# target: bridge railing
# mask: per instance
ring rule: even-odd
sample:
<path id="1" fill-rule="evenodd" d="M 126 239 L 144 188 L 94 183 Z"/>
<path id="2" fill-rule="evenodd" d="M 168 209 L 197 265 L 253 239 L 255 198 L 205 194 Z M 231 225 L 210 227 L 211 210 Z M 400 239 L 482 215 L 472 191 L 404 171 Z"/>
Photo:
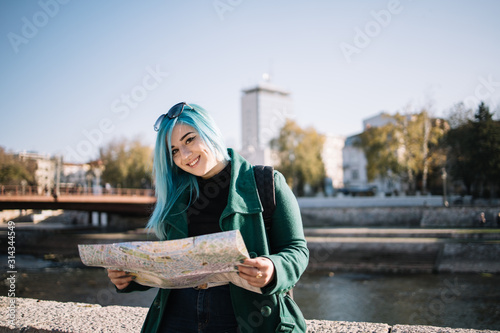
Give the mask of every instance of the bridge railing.
<path id="1" fill-rule="evenodd" d="M 58 196 L 84 195 L 107 196 L 155 196 L 154 189 L 145 189 L 123 188 L 105 188 L 95 187 L 91 188 L 85 187 L 63 187 L 59 189 Z M 6 185 L 0 185 L 0 196 L 54 196 L 54 190 L 45 189 L 39 186 Z"/>
<path id="2" fill-rule="evenodd" d="M 30 196 L 35 195 L 40 195 L 39 186 L 32 186 L 10 185 L 0 185 L 0 196 L 5 195 L 13 196 L 28 195 Z"/>

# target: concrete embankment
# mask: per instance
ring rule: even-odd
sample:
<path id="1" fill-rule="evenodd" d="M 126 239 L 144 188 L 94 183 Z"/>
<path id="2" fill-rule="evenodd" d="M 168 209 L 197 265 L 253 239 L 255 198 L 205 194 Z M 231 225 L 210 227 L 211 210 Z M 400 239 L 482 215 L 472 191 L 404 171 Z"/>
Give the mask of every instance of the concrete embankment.
<path id="1" fill-rule="evenodd" d="M 370 207 L 360 206 L 326 206 L 327 203 L 323 203 L 325 206 L 320 205 L 321 201 L 317 203 L 313 202 L 308 204 L 304 203 L 301 208 L 303 223 L 305 228 L 331 227 L 401 227 L 446 228 L 500 227 L 500 206 L 496 207 L 477 207 L 473 206 L 463 207 L 439 207 L 417 206 L 399 207 L 401 206 L 380 207 L 374 206 Z M 481 213 L 484 213 L 485 223 L 480 223 Z"/>
<path id="2" fill-rule="evenodd" d="M 459 229 L 367 228 L 313 228 L 305 230 L 310 252 L 309 270 L 389 272 L 406 273 L 429 273 L 433 272 L 452 273 L 500 273 L 500 229 Z"/>
<path id="3" fill-rule="evenodd" d="M 442 197 L 423 197 L 375 198 L 303 198 L 299 199 L 306 236 L 310 252 L 309 270 L 341 271 L 392 272 L 427 273 L 434 272 L 473 273 L 477 272 L 500 273 L 500 229 L 496 219 L 500 211 L 500 206 L 487 207 L 474 206 L 440 207 Z M 16 250 L 17 254 L 45 255 L 56 260 L 60 256 L 78 256 L 77 244 L 92 243 L 106 243 L 139 240 L 156 240 L 155 236 L 146 234 L 143 229 L 125 231 L 118 229 L 115 234 L 109 229 L 90 228 L 84 225 L 77 225 L 62 223 L 38 223 L 16 222 Z M 0 224 L 0 249 L 7 250 L 7 224 Z M 487 223 L 479 224 L 479 218 L 483 212 Z"/>
<path id="4" fill-rule="evenodd" d="M 464 273 L 483 272 L 500 273 L 500 206 L 466 206 L 442 207 L 442 198 L 433 196 L 386 198 L 373 197 L 365 198 L 300 198 L 299 202 L 311 256 L 309 270 L 399 272 L 443 272 Z"/>
<path id="5" fill-rule="evenodd" d="M 305 232 L 310 252 L 310 261 L 308 270 L 337 271 L 393 272 L 423 273 L 438 272 L 471 273 L 477 272 L 500 273 L 500 229 L 486 228 L 439 229 L 435 228 L 306 228 Z M 108 243 L 139 240 L 156 240 L 153 236 L 148 234 L 143 230 L 135 230 L 122 233 L 111 233 L 98 230 L 82 229 L 73 226 L 18 223 L 16 227 L 16 253 L 47 257 L 53 260 L 68 257 L 78 257 L 77 245 L 87 243 Z M 1 237 L 0 248 L 7 249 L 7 237 Z M 0 226 L 0 233 L 6 233 L 5 226 Z"/>
<path id="6" fill-rule="evenodd" d="M 0 297 L 0 332 L 25 333 L 45 333 L 52 332 L 85 333 L 93 332 L 110 333 L 139 332 L 147 312 L 147 308 L 137 307 L 113 306 L 103 307 L 95 304 L 77 303 L 65 303 L 24 298 L 16 298 Z M 404 325 L 391 325 L 380 323 L 348 322 L 316 320 L 308 320 L 308 333 L 315 333 L 429 333 L 499 333 L 500 331 L 434 327 L 430 326 Z M 9 307 L 13 299 L 15 304 Z M 12 317 L 13 323 L 9 323 Z"/>

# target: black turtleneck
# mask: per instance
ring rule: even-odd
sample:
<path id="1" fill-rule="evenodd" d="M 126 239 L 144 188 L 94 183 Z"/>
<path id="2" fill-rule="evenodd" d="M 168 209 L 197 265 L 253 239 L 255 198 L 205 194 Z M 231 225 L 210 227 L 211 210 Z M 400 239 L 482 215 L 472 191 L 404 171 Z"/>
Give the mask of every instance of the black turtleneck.
<path id="1" fill-rule="evenodd" d="M 188 227 L 189 237 L 219 232 L 221 232 L 219 221 L 222 213 L 227 205 L 229 192 L 229 186 L 231 175 L 231 163 L 229 162 L 225 168 L 216 175 L 208 179 L 204 179 L 197 177 L 199 189 L 199 197 L 188 209 L 187 213 L 188 219 Z"/>

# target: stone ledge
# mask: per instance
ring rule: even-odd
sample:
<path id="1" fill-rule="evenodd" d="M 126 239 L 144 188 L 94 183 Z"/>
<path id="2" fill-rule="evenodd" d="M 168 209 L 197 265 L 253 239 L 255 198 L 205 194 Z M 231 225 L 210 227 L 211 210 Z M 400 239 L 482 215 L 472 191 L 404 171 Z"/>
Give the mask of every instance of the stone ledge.
<path id="1" fill-rule="evenodd" d="M 0 296 L 0 333 L 6 332 L 21 333 L 46 333 L 50 332 L 71 333 L 80 333 L 99 332 L 103 333 L 128 332 L 140 332 L 142 325 L 148 309 L 143 307 L 109 306 L 103 307 L 99 305 L 82 303 L 46 301 L 26 298 L 15 298 L 16 304 L 15 308 L 16 326 L 8 325 L 9 311 L 9 305 L 12 298 Z M 350 322 L 315 320 L 308 320 L 308 333 L 420 333 L 500 333 L 500 331 L 486 330 L 458 329 L 427 326 L 397 325 L 391 326 L 387 324 L 356 322 Z"/>

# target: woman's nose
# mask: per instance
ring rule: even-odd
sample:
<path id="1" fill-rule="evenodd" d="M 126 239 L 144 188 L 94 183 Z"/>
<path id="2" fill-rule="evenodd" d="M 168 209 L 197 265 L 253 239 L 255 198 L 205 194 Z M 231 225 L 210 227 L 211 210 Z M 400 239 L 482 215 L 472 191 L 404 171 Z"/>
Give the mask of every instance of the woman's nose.
<path id="1" fill-rule="evenodd" d="M 184 159 L 190 156 L 192 152 L 191 151 L 188 147 L 181 147 L 180 150 L 182 159 Z"/>

